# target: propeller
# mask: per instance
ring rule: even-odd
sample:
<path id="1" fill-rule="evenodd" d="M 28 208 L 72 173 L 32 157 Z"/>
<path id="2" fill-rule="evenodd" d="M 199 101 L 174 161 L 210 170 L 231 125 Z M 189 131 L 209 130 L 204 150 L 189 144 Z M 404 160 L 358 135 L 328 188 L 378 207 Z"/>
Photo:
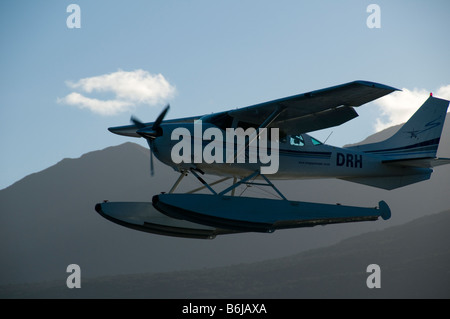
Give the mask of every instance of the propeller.
<path id="1" fill-rule="evenodd" d="M 130 117 L 130 121 L 139 129 L 135 132 L 145 138 L 149 146 L 150 152 L 150 168 L 151 176 L 155 175 L 154 174 L 153 155 L 154 140 L 158 137 L 163 135 L 163 133 L 160 125 L 167 113 L 170 107 L 168 103 L 160 114 L 155 121 L 152 126 L 146 124 L 142 122 L 134 116 Z"/>

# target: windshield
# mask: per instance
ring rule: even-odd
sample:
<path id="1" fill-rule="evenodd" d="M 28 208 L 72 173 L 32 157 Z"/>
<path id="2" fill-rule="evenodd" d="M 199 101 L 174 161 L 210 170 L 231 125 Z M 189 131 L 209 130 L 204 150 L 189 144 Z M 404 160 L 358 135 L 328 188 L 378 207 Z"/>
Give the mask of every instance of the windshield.
<path id="1" fill-rule="evenodd" d="M 296 146 L 301 147 L 306 145 L 310 145 L 314 146 L 318 145 L 322 145 L 323 143 L 312 137 L 306 134 L 300 134 L 298 135 L 290 135 L 289 138 L 289 144 L 293 146 Z"/>

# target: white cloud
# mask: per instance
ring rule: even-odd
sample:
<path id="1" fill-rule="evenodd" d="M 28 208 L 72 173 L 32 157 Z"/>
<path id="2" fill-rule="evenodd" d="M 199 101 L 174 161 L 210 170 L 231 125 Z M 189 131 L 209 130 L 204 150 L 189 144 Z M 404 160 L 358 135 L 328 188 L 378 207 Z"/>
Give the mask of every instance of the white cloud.
<path id="1" fill-rule="evenodd" d="M 106 100 L 93 97 L 89 97 L 77 92 L 73 92 L 62 98 L 58 98 L 57 102 L 76 106 L 80 108 L 86 108 L 97 114 L 104 115 L 114 115 L 123 112 L 129 111 L 134 107 L 141 104 L 154 106 L 162 104 L 175 95 L 175 88 L 161 74 L 153 75 L 146 71 L 140 69 L 133 71 L 119 71 L 108 74 L 81 79 L 76 82 L 72 82 L 68 81 L 66 84 L 73 89 L 90 94 L 101 93 L 113 93 L 114 98 Z"/>
<path id="2" fill-rule="evenodd" d="M 381 112 L 381 117 L 377 118 L 376 121 L 375 128 L 377 132 L 395 125 L 401 124 L 407 121 L 424 102 L 428 97 L 431 92 L 424 89 L 416 89 L 410 90 L 403 87 L 402 91 L 397 91 L 390 94 L 379 99 L 374 102 L 380 106 Z M 446 99 L 450 99 L 450 85 L 442 86 L 432 94 L 433 96 Z"/>
<path id="3" fill-rule="evenodd" d="M 86 108 L 90 110 L 95 113 L 102 115 L 112 115 L 129 110 L 133 105 L 132 103 L 124 101 L 118 100 L 101 100 L 93 98 L 86 97 L 76 92 L 73 92 L 68 95 L 62 99 L 58 99 L 58 101 L 69 105 L 73 105 L 78 107 L 82 109 Z"/>
<path id="4" fill-rule="evenodd" d="M 441 98 L 445 99 L 450 100 L 450 83 L 449 85 L 443 86 L 438 89 L 435 96 Z"/>

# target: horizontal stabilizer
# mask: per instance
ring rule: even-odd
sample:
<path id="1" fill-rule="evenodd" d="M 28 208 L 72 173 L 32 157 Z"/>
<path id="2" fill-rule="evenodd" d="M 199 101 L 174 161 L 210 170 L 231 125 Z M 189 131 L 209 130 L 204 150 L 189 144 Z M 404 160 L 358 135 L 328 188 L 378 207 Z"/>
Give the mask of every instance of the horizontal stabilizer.
<path id="1" fill-rule="evenodd" d="M 404 167 L 413 167 L 426 168 L 430 168 L 442 165 L 450 164 L 450 158 L 420 158 L 416 159 L 412 159 L 394 160 L 387 160 L 382 162 L 385 164 Z"/>
<path id="2" fill-rule="evenodd" d="M 352 182 L 370 186 L 388 190 L 390 190 L 398 188 L 419 182 L 430 179 L 431 173 L 429 173 L 412 175 L 398 176 L 374 177 L 359 177 L 339 178 L 351 182 Z"/>

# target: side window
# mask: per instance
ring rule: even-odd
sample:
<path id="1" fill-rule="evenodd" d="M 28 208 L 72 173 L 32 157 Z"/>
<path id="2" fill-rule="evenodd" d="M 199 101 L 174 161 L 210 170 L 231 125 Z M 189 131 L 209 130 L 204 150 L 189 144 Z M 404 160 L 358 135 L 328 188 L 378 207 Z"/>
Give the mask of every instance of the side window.
<path id="1" fill-rule="evenodd" d="M 303 135 L 294 135 L 290 136 L 290 145 L 297 146 L 304 146 L 304 140 L 302 136 Z"/>
<path id="2" fill-rule="evenodd" d="M 311 141 L 313 145 L 322 145 L 323 143 L 319 141 L 312 137 L 311 136 Z"/>

